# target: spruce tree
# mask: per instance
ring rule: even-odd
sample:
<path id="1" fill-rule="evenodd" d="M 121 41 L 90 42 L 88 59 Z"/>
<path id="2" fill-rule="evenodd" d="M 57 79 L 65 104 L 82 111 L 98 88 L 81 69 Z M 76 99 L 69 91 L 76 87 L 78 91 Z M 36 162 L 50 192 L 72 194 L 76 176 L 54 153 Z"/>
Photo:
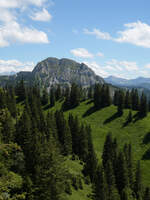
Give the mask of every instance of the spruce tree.
<path id="1" fill-rule="evenodd" d="M 142 199 L 141 198 L 143 194 L 142 195 L 143 190 L 142 185 L 142 177 L 141 170 L 140 161 L 138 161 L 137 164 L 136 172 L 135 176 L 134 191 L 136 195 L 137 200 L 138 199 Z"/>
<path id="2" fill-rule="evenodd" d="M 96 169 L 95 182 L 95 189 L 94 191 L 95 195 L 95 199 L 98 200 L 107 200 L 108 198 L 108 186 L 106 180 L 104 171 L 102 167 L 98 166 L 97 171 Z"/>
<path id="3" fill-rule="evenodd" d="M 43 92 L 41 101 L 42 103 L 42 105 L 44 105 L 48 104 L 48 94 L 46 89 L 44 89 Z"/>
<path id="4" fill-rule="evenodd" d="M 118 105 L 118 114 L 120 117 L 123 113 L 124 103 L 124 95 L 123 91 L 121 91 L 119 92 Z"/>
<path id="5" fill-rule="evenodd" d="M 145 191 L 144 195 L 143 200 L 149 200 L 150 198 L 150 188 L 148 186 L 145 190 Z"/>
<path id="6" fill-rule="evenodd" d="M 129 90 L 127 90 L 125 97 L 125 108 L 130 109 L 131 107 L 131 98 Z"/>
<path id="7" fill-rule="evenodd" d="M 50 92 L 50 107 L 53 107 L 55 104 L 55 95 L 53 87 Z"/>
<path id="8" fill-rule="evenodd" d="M 147 99 L 145 95 L 144 94 L 143 92 L 140 100 L 139 112 L 139 116 L 142 117 L 146 117 L 147 115 L 148 110 Z"/>

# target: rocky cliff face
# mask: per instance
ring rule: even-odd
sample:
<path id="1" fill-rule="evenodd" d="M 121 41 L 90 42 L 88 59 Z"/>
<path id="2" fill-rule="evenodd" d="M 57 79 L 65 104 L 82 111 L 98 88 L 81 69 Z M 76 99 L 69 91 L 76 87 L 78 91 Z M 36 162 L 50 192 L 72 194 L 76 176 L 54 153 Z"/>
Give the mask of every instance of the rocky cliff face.
<path id="1" fill-rule="evenodd" d="M 46 87 L 48 89 L 53 85 L 62 84 L 60 85 L 66 86 L 70 86 L 73 82 L 83 87 L 87 87 L 96 83 L 104 84 L 104 81 L 102 77 L 96 75 L 88 66 L 83 63 L 81 64 L 69 59 L 48 58 L 43 61 L 37 64 L 33 71 L 31 72 L 20 72 L 12 76 L 0 76 L 0 85 L 3 86 L 7 84 L 14 84 L 16 83 L 23 78 L 26 84 L 32 85 L 36 83 L 37 84 L 42 87 Z"/>
<path id="2" fill-rule="evenodd" d="M 37 81 L 42 85 L 47 86 L 45 87 L 50 87 L 53 85 L 60 84 L 65 86 L 69 85 L 74 82 L 79 85 L 81 85 L 84 87 L 85 87 L 96 84 L 97 83 L 103 84 L 104 82 L 103 78 L 102 78 L 98 76 L 86 65 L 84 63 L 80 64 L 72 60 L 68 59 L 67 59 L 47 58 L 47 59 L 37 64 L 32 73 L 32 74 L 36 81 Z"/>

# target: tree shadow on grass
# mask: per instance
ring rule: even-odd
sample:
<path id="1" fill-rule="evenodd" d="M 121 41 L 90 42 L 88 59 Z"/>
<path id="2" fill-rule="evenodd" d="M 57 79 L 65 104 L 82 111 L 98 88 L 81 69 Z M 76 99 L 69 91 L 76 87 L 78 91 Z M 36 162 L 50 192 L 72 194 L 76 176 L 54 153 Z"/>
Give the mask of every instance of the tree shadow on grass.
<path id="1" fill-rule="evenodd" d="M 105 120 L 104 123 L 105 124 L 109 123 L 117 118 L 121 117 L 121 115 L 117 112 L 110 117 Z"/>
<path id="2" fill-rule="evenodd" d="M 150 149 L 148 149 L 144 154 L 142 158 L 142 160 L 150 160 Z"/>
<path id="3" fill-rule="evenodd" d="M 52 106 L 49 104 L 43 107 L 45 108 L 42 109 L 46 110 L 50 109 Z"/>
<path id="4" fill-rule="evenodd" d="M 141 116 L 140 118 L 138 111 L 133 117 L 133 123 L 135 123 L 137 121 L 141 119 Z"/>
<path id="5" fill-rule="evenodd" d="M 87 105 L 92 103 L 93 101 L 94 100 L 90 100 L 85 104 Z"/>
<path id="6" fill-rule="evenodd" d="M 143 140 L 143 144 L 146 144 L 150 143 L 150 132 L 148 132 L 145 136 Z"/>
<path id="7" fill-rule="evenodd" d="M 122 127 L 123 128 L 127 126 L 129 126 L 127 125 L 131 122 L 127 119 L 124 123 Z"/>
<path id="8" fill-rule="evenodd" d="M 85 118 L 86 117 L 97 111 L 97 109 L 93 106 L 94 107 L 91 107 L 81 116 Z"/>

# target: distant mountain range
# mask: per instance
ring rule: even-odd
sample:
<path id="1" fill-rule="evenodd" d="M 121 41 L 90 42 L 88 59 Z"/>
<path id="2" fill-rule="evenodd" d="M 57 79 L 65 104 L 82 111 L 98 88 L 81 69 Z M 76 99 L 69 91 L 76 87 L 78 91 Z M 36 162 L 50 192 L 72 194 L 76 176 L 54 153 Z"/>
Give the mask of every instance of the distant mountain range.
<path id="1" fill-rule="evenodd" d="M 104 79 L 107 83 L 109 83 L 113 85 L 124 87 L 139 87 L 143 88 L 150 89 L 150 78 L 139 77 L 135 79 L 129 79 L 131 80 L 116 77 L 114 76 L 110 76 Z"/>
<path id="2" fill-rule="evenodd" d="M 2 76 L 0 76 L 0 85 L 3 86 L 7 84 L 14 84 L 23 78 L 26 83 L 31 85 L 36 83 L 37 84 L 42 87 L 46 87 L 48 90 L 52 85 L 56 85 L 60 84 L 64 86 L 70 86 L 73 82 L 84 87 L 87 87 L 95 84 L 96 83 L 104 84 L 105 82 L 103 78 L 99 76 L 96 75 L 88 66 L 83 63 L 78 63 L 72 60 L 64 58 L 60 59 L 50 57 L 38 63 L 35 67 L 32 72 L 20 72 L 14 75 L 6 76 L 8 75 Z"/>

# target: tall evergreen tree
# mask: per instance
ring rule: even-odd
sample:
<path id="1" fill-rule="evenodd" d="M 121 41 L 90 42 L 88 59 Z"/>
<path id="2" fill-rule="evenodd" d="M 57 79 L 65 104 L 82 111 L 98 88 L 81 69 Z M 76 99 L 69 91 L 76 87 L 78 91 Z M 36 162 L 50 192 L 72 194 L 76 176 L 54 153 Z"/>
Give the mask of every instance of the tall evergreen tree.
<path id="1" fill-rule="evenodd" d="M 139 116 L 142 117 L 146 117 L 147 115 L 148 110 L 147 99 L 145 95 L 144 94 L 143 92 L 140 100 L 139 112 Z"/>
<path id="2" fill-rule="evenodd" d="M 131 107 L 131 100 L 130 91 L 128 89 L 125 96 L 125 108 L 130 109 Z"/>
<path id="3" fill-rule="evenodd" d="M 53 87 L 50 91 L 50 107 L 53 107 L 55 104 L 55 95 Z"/>
<path id="4" fill-rule="evenodd" d="M 136 171 L 135 180 L 134 187 L 134 191 L 136 195 L 137 200 L 138 199 L 142 199 L 141 198 L 143 195 L 142 181 L 142 177 L 141 170 L 140 161 L 138 161 Z"/>
<path id="5" fill-rule="evenodd" d="M 46 89 L 44 89 L 43 92 L 41 101 L 42 103 L 42 105 L 44 105 L 48 104 L 48 94 Z"/>

